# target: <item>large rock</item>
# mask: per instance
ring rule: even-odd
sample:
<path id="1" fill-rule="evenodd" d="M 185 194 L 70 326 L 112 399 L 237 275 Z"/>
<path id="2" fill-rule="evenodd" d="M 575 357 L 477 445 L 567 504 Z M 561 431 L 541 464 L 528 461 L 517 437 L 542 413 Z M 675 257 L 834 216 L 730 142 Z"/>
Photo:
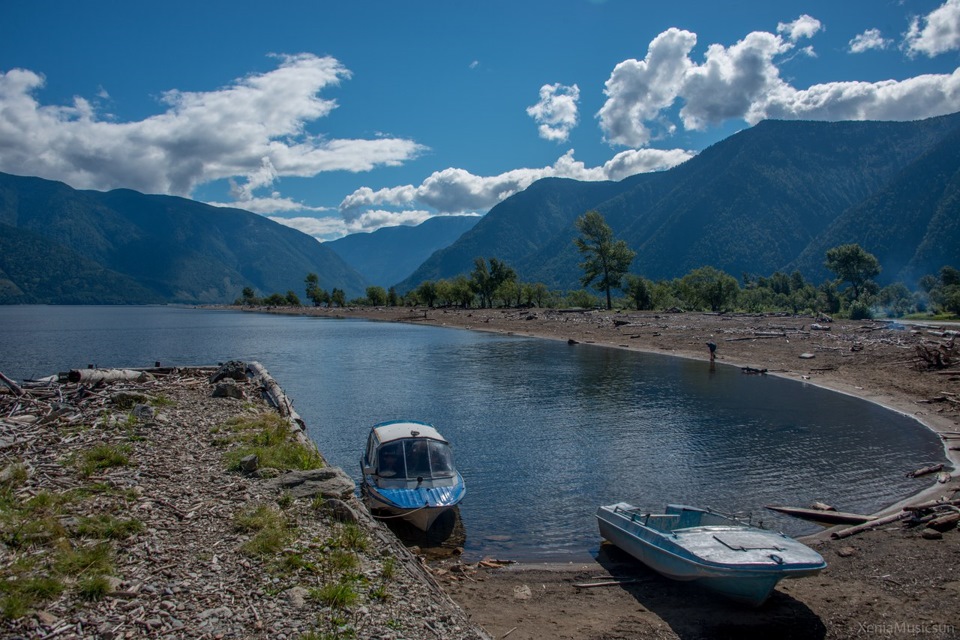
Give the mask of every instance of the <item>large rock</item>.
<path id="1" fill-rule="evenodd" d="M 314 497 L 319 495 L 325 498 L 332 498 L 347 499 L 355 494 L 355 482 L 341 469 L 337 467 L 326 467 L 320 469 L 288 472 L 271 481 L 270 486 L 280 491 L 287 491 L 295 498 Z"/>
<path id="2" fill-rule="evenodd" d="M 247 376 L 246 373 L 247 366 L 245 362 L 237 360 L 232 360 L 222 364 L 214 374 L 210 378 L 210 383 L 215 383 L 225 379 L 231 379 L 237 381 L 245 381 Z"/>

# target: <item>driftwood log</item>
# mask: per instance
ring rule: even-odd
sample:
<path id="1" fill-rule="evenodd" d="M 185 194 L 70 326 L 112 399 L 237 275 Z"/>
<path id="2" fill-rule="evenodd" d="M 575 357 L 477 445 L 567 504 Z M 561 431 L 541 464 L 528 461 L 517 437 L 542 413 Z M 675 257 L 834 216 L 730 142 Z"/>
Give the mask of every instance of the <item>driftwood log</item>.
<path id="1" fill-rule="evenodd" d="M 2 382 L 17 396 L 22 396 L 24 393 L 23 389 L 12 380 L 0 372 L 0 382 Z"/>
<path id="2" fill-rule="evenodd" d="M 831 538 L 836 539 L 841 539 L 881 526 L 902 520 L 912 516 L 911 511 L 901 511 L 901 512 L 876 519 L 866 523 L 831 533 Z"/>
<path id="3" fill-rule="evenodd" d="M 954 512 L 939 516 L 927 523 L 927 527 L 943 532 L 957 527 L 958 522 L 960 522 L 960 511 L 954 511 Z"/>
<path id="4" fill-rule="evenodd" d="M 909 511 L 923 511 L 943 506 L 956 506 L 960 505 L 960 499 L 952 499 L 950 500 L 941 499 L 910 505 L 904 506 L 903 509 Z"/>
<path id="5" fill-rule="evenodd" d="M 910 478 L 915 478 L 934 473 L 936 473 L 942 470 L 944 465 L 941 463 L 936 464 L 921 468 L 911 472 L 907 473 L 906 476 Z"/>
<path id="6" fill-rule="evenodd" d="M 144 371 L 139 370 L 121 369 L 74 369 L 69 371 L 67 378 L 70 383 L 95 384 L 101 382 L 117 382 L 121 381 L 144 382 L 154 379 L 152 375 Z"/>

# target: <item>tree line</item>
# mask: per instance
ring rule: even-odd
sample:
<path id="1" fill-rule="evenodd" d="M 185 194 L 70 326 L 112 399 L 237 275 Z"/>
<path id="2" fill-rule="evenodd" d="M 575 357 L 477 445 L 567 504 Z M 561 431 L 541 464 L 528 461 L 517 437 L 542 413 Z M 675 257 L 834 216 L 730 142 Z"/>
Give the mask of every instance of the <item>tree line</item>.
<path id="1" fill-rule="evenodd" d="M 845 244 L 826 251 L 824 266 L 836 276 L 815 286 L 798 272 L 787 274 L 776 272 L 769 276 L 741 275 L 741 280 L 711 266 L 700 267 L 677 279 L 653 281 L 628 271 L 637 253 L 616 237 L 600 213 L 591 210 L 575 221 L 579 236 L 573 240 L 582 258 L 582 289 L 573 291 L 550 290 L 545 284 L 522 282 L 513 268 L 500 259 L 475 257 L 473 271 L 449 279 L 426 281 L 401 296 L 393 287 L 368 286 L 365 297 L 347 300 L 343 290 L 335 288 L 328 292 L 320 287 L 317 274 L 309 273 L 305 279 L 305 296 L 314 307 L 377 306 L 479 307 L 604 308 L 609 309 L 771 312 L 820 313 L 863 319 L 880 316 L 897 317 L 919 313 L 960 315 L 960 270 L 944 265 L 937 274 L 923 276 L 916 291 L 899 282 L 882 288 L 874 281 L 882 271 L 878 259 L 857 244 Z M 259 298 L 248 286 L 234 304 L 250 306 L 303 306 L 295 291 Z"/>

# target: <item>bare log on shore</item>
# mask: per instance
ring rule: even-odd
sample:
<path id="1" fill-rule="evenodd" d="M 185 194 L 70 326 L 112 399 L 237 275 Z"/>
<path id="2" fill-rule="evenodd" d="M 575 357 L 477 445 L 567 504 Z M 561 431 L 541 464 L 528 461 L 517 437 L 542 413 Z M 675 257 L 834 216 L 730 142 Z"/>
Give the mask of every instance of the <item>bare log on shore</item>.
<path id="1" fill-rule="evenodd" d="M 909 511 L 923 511 L 943 506 L 956 506 L 960 505 L 960 499 L 953 499 L 949 500 L 945 499 L 939 499 L 931 501 L 910 505 L 904 506 L 903 509 Z"/>
<path id="2" fill-rule="evenodd" d="M 934 473 L 938 472 L 942 470 L 944 465 L 941 463 L 936 464 L 921 468 L 911 472 L 907 473 L 906 476 L 910 478 L 915 478 Z"/>
<path id="3" fill-rule="evenodd" d="M 913 516 L 912 512 L 904 510 L 904 511 L 884 517 L 859 525 L 831 533 L 831 538 L 836 539 L 841 539 L 881 526 L 902 520 Z"/>
<path id="4" fill-rule="evenodd" d="M 140 370 L 120 369 L 75 369 L 69 371 L 67 378 L 70 383 L 95 384 L 101 382 L 116 382 L 121 381 L 144 382 L 154 379 L 153 375 Z"/>
<path id="5" fill-rule="evenodd" d="M 3 382 L 14 394 L 21 397 L 24 393 L 23 389 L 12 380 L 0 372 L 0 382 Z"/>
<path id="6" fill-rule="evenodd" d="M 927 523 L 927 527 L 942 532 L 955 528 L 960 520 L 960 511 L 955 511 L 955 512 L 940 516 Z"/>

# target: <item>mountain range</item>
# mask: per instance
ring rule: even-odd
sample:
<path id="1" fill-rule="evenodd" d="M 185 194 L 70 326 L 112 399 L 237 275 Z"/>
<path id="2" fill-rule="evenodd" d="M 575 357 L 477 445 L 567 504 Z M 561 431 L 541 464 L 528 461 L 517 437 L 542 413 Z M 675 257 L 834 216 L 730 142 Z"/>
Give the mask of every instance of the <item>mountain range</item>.
<path id="1" fill-rule="evenodd" d="M 361 295 L 368 283 L 335 253 L 310 236 L 244 210 L 215 207 L 179 197 L 145 194 L 123 189 L 106 192 L 76 190 L 60 182 L 0 173 L 0 303 L 224 303 L 234 301 L 248 285 L 262 295 L 292 290 L 303 297 L 305 275 L 316 272 L 322 289 L 342 288 L 349 296 Z"/>
<path id="2" fill-rule="evenodd" d="M 765 121 L 713 145 L 686 162 L 667 171 L 636 175 L 615 183 L 546 179 L 501 202 L 456 242 L 434 254 L 397 287 L 403 292 L 426 280 L 444 279 L 472 270 L 474 257 L 495 257 L 513 266 L 521 279 L 567 290 L 580 288 L 575 220 L 589 209 L 599 211 L 618 237 L 638 253 L 630 271 L 654 280 L 677 277 L 708 264 L 738 277 L 796 270 L 817 282 L 829 276 L 822 264 L 826 250 L 839 244 L 858 243 L 877 257 L 883 267 L 881 282 L 901 280 L 908 283 L 947 264 L 960 265 L 960 205 L 960 113 L 916 122 L 843 122 Z"/>
<path id="3" fill-rule="evenodd" d="M 667 171 L 636 175 L 617 182 L 585 182 L 556 178 L 543 179 L 496 205 L 484 217 L 436 217 L 416 227 L 397 227 L 323 243 L 296 230 L 240 209 L 219 208 L 177 197 L 144 194 L 122 189 L 108 192 L 82 191 L 54 181 L 0 174 L 0 303 L 75 303 L 232 302 L 247 285 L 261 294 L 294 292 L 303 296 L 305 274 L 317 273 L 321 289 L 343 288 L 348 298 L 361 296 L 372 283 L 406 292 L 423 282 L 471 272 L 476 257 L 497 258 L 515 269 L 522 280 L 565 290 L 580 289 L 581 259 L 574 245 L 576 219 L 590 209 L 600 212 L 616 234 L 638 253 L 630 271 L 654 280 L 678 277 L 707 264 L 736 276 L 798 271 L 816 283 L 829 276 L 822 264 L 827 248 L 854 242 L 875 255 L 882 265 L 881 284 L 898 280 L 910 284 L 945 265 L 960 266 L 960 113 L 916 122 L 844 122 L 764 121 L 713 145 L 686 162 Z"/>

